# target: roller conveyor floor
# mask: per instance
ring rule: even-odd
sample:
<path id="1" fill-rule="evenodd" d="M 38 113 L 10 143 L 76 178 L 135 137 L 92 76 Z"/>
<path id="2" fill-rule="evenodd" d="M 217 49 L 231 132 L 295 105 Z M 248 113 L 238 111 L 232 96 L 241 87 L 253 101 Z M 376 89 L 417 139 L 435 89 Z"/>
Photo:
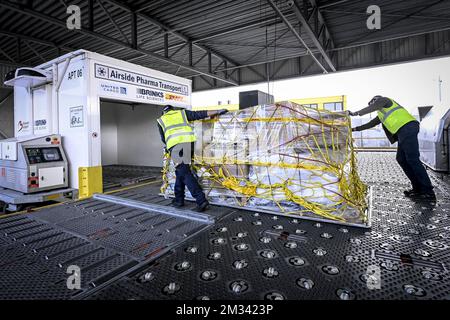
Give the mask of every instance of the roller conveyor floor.
<path id="1" fill-rule="evenodd" d="M 413 202 L 403 197 L 403 190 L 408 187 L 408 181 L 395 162 L 395 154 L 386 152 L 359 154 L 359 169 L 362 179 L 373 187 L 373 209 L 372 228 L 367 230 L 214 206 L 205 213 L 215 219 L 215 223 L 206 223 L 162 214 L 149 210 L 92 199 L 66 204 L 29 214 L 7 217 L 0 220 L 0 299 L 229 299 L 450 299 L 450 277 L 448 269 L 450 262 L 450 185 L 438 174 L 430 173 L 438 198 L 436 205 Z M 170 206 L 170 201 L 158 196 L 159 182 L 114 193 L 114 195 L 137 202 Z M 80 290 L 68 290 L 66 284 L 68 265 L 80 266 L 82 283 Z M 186 210 L 193 209 L 195 204 L 188 204 Z"/>

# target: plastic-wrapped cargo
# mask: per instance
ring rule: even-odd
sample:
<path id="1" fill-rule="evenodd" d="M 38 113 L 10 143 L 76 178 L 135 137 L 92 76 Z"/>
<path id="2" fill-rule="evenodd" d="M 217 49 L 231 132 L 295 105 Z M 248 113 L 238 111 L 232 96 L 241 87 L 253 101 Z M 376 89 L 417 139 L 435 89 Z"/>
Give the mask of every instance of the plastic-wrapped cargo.
<path id="1" fill-rule="evenodd" d="M 391 144 L 388 139 L 381 125 L 376 126 L 376 127 L 362 131 L 357 132 L 353 132 L 353 137 L 355 142 L 355 146 L 361 148 L 396 148 L 396 144 Z M 355 127 L 367 123 L 373 119 L 366 117 L 363 118 L 360 117 L 352 119 L 352 126 Z"/>
<path id="2" fill-rule="evenodd" d="M 362 226 L 368 226 L 367 187 L 362 183 L 357 173 L 349 117 L 345 114 L 313 109 L 290 102 L 284 102 L 271 105 L 262 105 L 226 114 L 214 119 L 199 121 L 194 123 L 196 138 L 193 168 L 206 195 L 211 203 L 269 213 Z M 165 196 L 173 196 L 175 179 L 174 166 L 170 159 L 165 159 L 162 192 Z M 190 195 L 186 188 L 186 195 Z"/>

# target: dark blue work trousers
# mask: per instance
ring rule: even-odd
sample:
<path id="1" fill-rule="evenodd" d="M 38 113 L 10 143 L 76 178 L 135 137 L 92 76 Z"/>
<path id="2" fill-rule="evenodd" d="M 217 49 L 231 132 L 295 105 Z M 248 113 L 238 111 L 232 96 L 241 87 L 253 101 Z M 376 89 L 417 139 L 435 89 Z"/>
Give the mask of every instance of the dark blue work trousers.
<path id="1" fill-rule="evenodd" d="M 396 159 L 399 164 L 410 181 L 414 190 L 418 192 L 429 193 L 433 192 L 433 187 L 429 177 L 423 164 L 421 163 L 420 158 L 419 146 L 417 137 L 420 129 L 420 124 L 416 121 L 405 124 L 397 133 L 398 141 L 398 146 Z"/>
<path id="2" fill-rule="evenodd" d="M 196 200 L 197 205 L 200 205 L 207 200 L 196 178 L 193 173 L 189 164 L 182 163 L 177 166 L 175 171 L 176 175 L 176 180 L 174 190 L 176 203 L 177 202 L 181 204 L 184 203 L 185 193 L 185 187 L 187 186 L 191 194 Z"/>

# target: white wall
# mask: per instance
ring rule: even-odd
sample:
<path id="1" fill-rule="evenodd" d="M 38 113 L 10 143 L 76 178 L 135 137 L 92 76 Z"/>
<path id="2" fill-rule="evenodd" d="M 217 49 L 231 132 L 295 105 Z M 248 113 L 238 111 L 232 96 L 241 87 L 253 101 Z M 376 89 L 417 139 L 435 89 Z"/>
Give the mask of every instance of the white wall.
<path id="1" fill-rule="evenodd" d="M 156 119 L 160 117 L 162 113 L 162 107 L 151 105 L 138 105 L 133 108 L 129 105 L 106 102 L 102 102 L 101 112 L 102 124 L 102 165 L 115 164 L 131 165 L 154 166 L 162 166 L 162 153 L 163 145 L 161 141 L 157 125 Z"/>
<path id="2" fill-rule="evenodd" d="M 270 84 L 270 93 L 274 95 L 276 101 L 297 98 L 303 98 L 340 95 L 348 95 L 348 108 L 354 111 L 366 106 L 369 100 L 375 95 L 383 95 L 394 99 L 406 108 L 417 114 L 416 106 L 433 105 L 437 107 L 450 107 L 450 58 L 440 58 L 373 68 L 341 72 L 330 74 L 305 77 L 288 80 L 277 81 Z M 233 103 L 238 103 L 239 91 L 256 90 L 267 92 L 267 83 L 198 92 L 193 93 L 192 101 L 194 106 L 216 105 L 219 100 L 225 103 L 229 99 Z M 439 87 L 438 80 L 440 75 L 442 82 L 442 101 L 439 101 Z"/>
<path id="3" fill-rule="evenodd" d="M 117 126 L 117 105 L 110 103 L 101 103 L 101 145 L 102 165 L 110 165 L 118 163 L 118 154 L 117 145 L 118 141 Z"/>

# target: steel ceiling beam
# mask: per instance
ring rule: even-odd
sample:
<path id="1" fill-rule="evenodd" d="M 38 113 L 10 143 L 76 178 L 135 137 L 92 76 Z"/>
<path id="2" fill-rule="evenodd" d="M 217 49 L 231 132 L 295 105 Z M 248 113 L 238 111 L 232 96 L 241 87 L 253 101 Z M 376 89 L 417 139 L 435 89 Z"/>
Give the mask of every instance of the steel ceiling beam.
<path id="1" fill-rule="evenodd" d="M 203 42 L 210 39 L 224 36 L 241 31 L 262 25 L 266 26 L 270 26 L 279 23 L 279 16 L 274 16 L 276 17 L 264 19 L 264 21 L 259 20 L 255 22 L 246 23 L 237 27 L 233 27 L 216 33 L 207 35 L 199 38 L 193 39 L 192 40 L 193 43 L 198 43 Z M 173 49 L 178 47 L 184 45 L 184 43 L 175 43 L 168 48 Z M 293 16 L 293 12 L 292 14 L 285 14 L 286 17 Z M 162 52 L 163 49 L 159 49 L 154 52 Z M 272 25 L 268 23 L 273 22 Z"/>
<path id="2" fill-rule="evenodd" d="M 342 4 L 353 0 L 338 0 L 336 1 L 324 4 L 319 6 L 319 9 L 323 9 L 334 6 Z"/>
<path id="3" fill-rule="evenodd" d="M 325 61 L 333 72 L 337 70 L 332 60 L 326 51 L 327 43 L 329 44 L 330 38 L 328 30 L 325 24 L 322 16 L 319 11 L 319 7 L 315 6 L 315 1 L 309 1 L 313 4 L 315 11 L 316 9 L 319 29 L 323 27 L 321 35 L 316 34 L 308 23 L 308 19 L 304 15 L 300 9 L 297 2 L 299 0 L 295 0 L 291 1 L 292 5 L 291 8 L 295 14 L 297 18 L 301 23 L 304 30 L 312 41 L 317 49 L 320 53 Z M 320 36 L 324 37 L 326 44 L 324 45 L 319 39 Z"/>
<path id="4" fill-rule="evenodd" d="M 260 25 L 265 25 L 270 22 L 275 21 L 279 19 L 277 15 L 273 17 L 264 19 L 264 21 L 259 20 L 255 22 L 246 23 L 237 27 L 232 28 L 210 35 L 200 38 L 196 39 L 192 39 L 193 42 L 201 42 L 208 39 L 217 37 L 244 30 L 252 27 L 256 27 Z M 173 31 L 177 31 L 200 25 L 206 22 L 213 21 L 218 18 L 211 18 L 199 22 L 195 22 L 191 24 L 178 27 L 171 29 L 173 33 Z M 347 2 L 352 0 L 342 0 L 318 6 L 319 9 L 331 7 Z M 233 20 L 240 21 L 246 21 L 246 17 L 253 14 L 249 13 L 233 17 Z M 154 6 L 154 2 L 149 4 L 145 4 L 143 8 L 134 9 L 138 12 L 147 9 L 147 7 Z M 285 16 L 288 17 L 293 16 L 293 13 L 285 13 Z M 175 44 L 169 48 L 180 46 L 182 44 Z M 167 32 L 168 31 L 164 31 L 160 34 Z"/>
<path id="5" fill-rule="evenodd" d="M 46 59 L 35 49 L 27 42 L 24 42 L 27 47 L 38 57 L 40 58 L 42 62 L 46 62 Z"/>
<path id="6" fill-rule="evenodd" d="M 309 0 L 309 1 L 313 7 L 313 8 L 317 10 L 317 15 L 319 26 L 320 29 L 323 30 L 323 33 L 318 35 L 318 38 L 323 35 L 324 40 L 329 41 L 330 47 L 333 48 L 335 47 L 335 44 L 330 32 L 327 24 L 320 8 L 317 3 L 317 0 Z M 328 49 L 327 47 L 324 49 Z"/>
<path id="7" fill-rule="evenodd" d="M 215 38 L 221 37 L 230 34 L 260 26 L 260 25 L 269 26 L 269 27 L 280 23 L 278 15 L 273 16 L 275 17 L 264 19 L 263 21 L 259 20 L 246 23 L 237 27 L 233 27 L 216 33 L 207 35 L 196 39 L 192 39 L 192 43 L 202 43 L 206 46 L 207 45 L 204 41 Z M 185 44 L 183 43 L 177 43 L 171 45 L 168 49 L 175 49 Z M 293 13 L 285 14 L 285 17 L 295 16 Z M 159 49 L 154 52 L 160 53 L 165 49 Z M 222 59 L 225 60 L 227 59 Z"/>
<path id="8" fill-rule="evenodd" d="M 292 49 L 298 49 L 298 45 L 293 46 L 291 45 L 266 45 L 257 44 L 246 42 L 228 41 L 222 42 L 218 41 L 210 42 L 208 40 L 207 44 L 210 45 L 230 46 L 233 47 L 242 47 L 249 48 L 247 47 L 261 49 L 271 48 Z"/>
<path id="9" fill-rule="evenodd" d="M 401 35 L 389 37 L 389 38 L 368 41 L 350 45 L 335 47 L 329 51 L 336 52 L 348 49 L 357 48 L 370 45 L 391 41 L 404 39 L 410 37 L 421 36 L 432 33 L 439 32 L 450 31 L 450 26 L 442 28 L 434 29 L 426 31 L 422 31 L 414 33 L 409 33 Z M 231 67 L 218 69 L 217 72 L 221 72 L 233 70 L 237 70 L 248 67 L 262 65 L 271 62 L 275 62 L 282 61 L 288 59 L 301 58 L 310 54 L 306 52 L 307 53 L 288 55 L 283 57 L 279 57 L 275 59 L 266 60 L 258 62 L 250 63 L 245 63 L 238 66 L 233 66 Z M 318 53 L 318 50 L 313 50 L 313 53 Z"/>
<path id="10" fill-rule="evenodd" d="M 156 26 L 167 33 L 169 33 L 178 38 L 186 42 L 192 42 L 192 39 L 185 35 L 172 29 L 168 26 L 155 18 L 147 14 L 140 12 L 136 12 L 137 16 L 146 21 Z M 211 51 L 213 55 L 222 60 L 227 60 L 233 64 L 238 65 L 238 63 L 218 52 L 208 47 L 193 42 L 193 45 L 198 48 L 205 52 Z M 104 0 L 102 1 L 107 2 L 119 8 L 128 12 L 134 12 L 134 9 L 116 0 Z"/>
<path id="11" fill-rule="evenodd" d="M 76 29 L 71 32 L 76 32 L 84 35 L 110 44 L 116 46 L 128 49 L 128 50 L 136 53 L 140 53 L 147 56 L 166 63 L 179 66 L 187 70 L 200 74 L 234 85 L 238 85 L 238 83 L 229 79 L 225 79 L 220 76 L 199 69 L 159 55 L 149 50 L 134 48 L 130 45 L 120 41 L 93 31 L 82 29 Z M 65 22 L 42 13 L 7 1 L 0 2 L 0 7 L 20 13 L 25 14 L 29 16 L 66 29 L 66 24 Z"/>
<path id="12" fill-rule="evenodd" d="M 262 25 L 266 26 L 268 23 L 272 23 L 277 24 L 279 19 L 278 14 L 273 17 L 264 19 L 264 21 L 259 20 L 255 22 L 251 22 L 243 24 L 239 26 L 230 28 L 223 31 L 218 32 L 214 34 L 207 35 L 200 38 L 192 39 L 193 43 L 203 42 L 203 41 L 223 36 L 241 31 Z M 342 4 L 352 0 L 339 0 L 341 1 L 336 1 L 328 4 L 318 5 L 317 9 L 327 8 Z M 170 49 L 179 47 L 184 44 L 180 43 L 179 44 L 175 44 L 169 47 Z M 287 18 L 294 16 L 294 13 L 284 13 L 284 16 Z M 310 12 L 314 9 L 309 9 Z"/>
<path id="13" fill-rule="evenodd" d="M 18 38 L 24 41 L 32 42 L 57 49 L 62 49 L 68 51 L 72 51 L 76 49 L 66 46 L 61 46 L 56 43 L 50 41 L 39 39 L 21 34 L 0 30 L 0 35 L 1 35 L 13 38 Z"/>
<path id="14" fill-rule="evenodd" d="M 421 8 L 410 13 L 405 15 L 404 17 L 397 19 L 394 21 L 386 25 L 383 25 L 383 28 L 380 30 L 373 30 L 366 32 L 362 35 L 356 39 L 344 45 L 351 45 L 356 43 L 364 39 L 373 38 L 373 36 L 381 33 L 387 29 L 413 16 L 417 16 L 418 14 L 439 4 L 443 2 L 445 0 L 438 0 L 423 6 L 421 6 Z"/>
<path id="15" fill-rule="evenodd" d="M 8 139 L 8 137 L 4 132 L 0 130 L 0 137 L 3 137 L 3 139 Z"/>
<path id="16" fill-rule="evenodd" d="M 246 23 L 242 25 L 235 27 L 230 28 L 223 31 L 218 32 L 214 34 L 207 35 L 201 38 L 193 39 L 193 42 L 202 42 L 209 39 L 219 37 L 240 31 L 262 25 L 266 26 L 268 23 L 272 23 L 277 24 L 280 17 L 276 14 L 274 17 L 264 19 L 263 21 L 259 20 L 255 22 Z M 334 3 L 327 4 L 323 5 L 318 5 L 317 8 L 319 9 L 331 7 L 351 0 L 341 0 Z M 285 12 L 284 15 L 287 18 L 293 17 L 294 13 Z M 174 46 L 179 46 L 179 44 L 175 44 Z M 310 12 L 314 9 L 309 9 Z"/>
<path id="17" fill-rule="evenodd" d="M 0 65 L 5 66 L 9 66 L 14 68 L 14 67 L 18 68 L 16 67 L 23 67 L 24 65 L 25 64 L 13 62 L 5 60 L 0 60 Z M 0 86 L 2 82 L 0 81 L 0 82 Z M 0 79 L 1 80 L 3 79 Z"/>
<path id="18" fill-rule="evenodd" d="M 450 21 L 450 17 L 439 16 L 429 15 L 412 15 L 408 16 L 404 14 L 390 13 L 382 12 L 383 17 L 404 18 L 416 19 L 417 20 L 439 21 Z M 360 12 L 344 10 L 334 9 L 323 9 L 322 12 L 334 13 L 344 15 L 356 15 L 363 16 L 367 17 L 367 13 L 364 11 L 360 11 Z"/>
<path id="19" fill-rule="evenodd" d="M 272 0 L 267 0 L 268 3 L 283 21 L 286 25 L 291 31 L 298 40 L 311 56 L 312 58 L 323 71 L 324 73 L 328 73 L 328 71 L 316 57 L 311 49 L 306 43 L 289 21 L 284 15 L 281 11 Z"/>
<path id="20" fill-rule="evenodd" d="M 192 41 L 198 42 L 202 42 L 210 39 L 224 36 L 229 34 L 234 33 L 262 25 L 265 26 L 270 26 L 270 23 L 274 24 L 278 24 L 280 22 L 279 19 L 279 15 L 276 15 L 276 16 L 262 20 L 258 20 L 257 22 L 251 22 L 235 27 L 230 28 L 213 34 L 207 35 L 197 39 L 196 39 Z M 293 13 L 289 14 L 290 13 L 283 15 L 287 18 L 295 15 Z"/>
<path id="21" fill-rule="evenodd" d="M 116 29 L 122 36 L 127 44 L 131 44 L 130 43 L 126 35 L 125 34 L 116 22 L 104 5 L 103 6 L 102 0 L 97 0 L 97 2 L 102 10 L 108 18 L 112 24 Z"/>
<path id="22" fill-rule="evenodd" d="M 15 62 L 16 62 L 9 54 L 2 49 L 0 47 L 0 54 L 7 58 L 9 60 L 14 63 Z"/>
<path id="23" fill-rule="evenodd" d="M 267 46 L 271 46 L 277 43 L 277 41 L 281 40 L 284 36 L 290 32 L 292 31 L 288 28 L 287 30 L 283 32 L 276 38 L 267 44 Z M 253 54 L 248 58 L 245 60 L 244 64 L 252 60 L 265 50 L 266 50 L 266 46 L 265 46 Z M 297 25 L 293 26 L 295 28 L 296 26 Z"/>
<path id="24" fill-rule="evenodd" d="M 279 23 L 279 17 L 276 13 L 274 17 L 267 18 L 262 21 L 261 20 L 249 22 L 244 24 L 211 34 L 198 38 L 192 39 L 192 43 L 201 43 L 207 40 L 224 36 L 245 30 L 260 26 L 260 25 L 269 26 L 274 25 Z M 334 5 L 339 4 L 342 2 L 347 2 L 348 0 L 343 1 L 338 1 L 337 3 L 333 3 L 329 5 L 320 5 L 316 8 L 320 9 L 323 7 L 330 7 Z M 169 45 L 169 49 L 175 49 L 185 44 L 183 43 L 177 43 L 170 46 Z M 294 17 L 296 15 L 293 13 L 283 13 L 286 18 Z M 159 49 L 154 52 L 160 53 L 158 52 L 163 52 L 164 49 Z M 308 10 L 312 12 L 312 9 Z M 165 33 L 169 31 L 164 31 Z"/>
<path id="25" fill-rule="evenodd" d="M 141 6 L 142 7 L 135 8 L 135 11 L 138 12 L 146 10 L 156 5 L 156 6 L 164 2 L 166 2 L 166 0 L 159 0 L 159 2 L 157 1 L 152 1 Z"/>

